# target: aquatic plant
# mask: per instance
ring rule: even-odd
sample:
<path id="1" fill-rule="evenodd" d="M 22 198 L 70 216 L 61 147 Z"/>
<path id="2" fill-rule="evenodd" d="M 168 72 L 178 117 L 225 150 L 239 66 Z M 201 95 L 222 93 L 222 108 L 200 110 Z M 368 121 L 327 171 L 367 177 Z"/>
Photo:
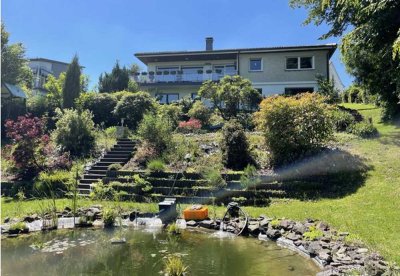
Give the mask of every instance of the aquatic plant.
<path id="1" fill-rule="evenodd" d="M 185 275 L 188 269 L 188 267 L 184 265 L 184 264 L 181 258 L 180 257 L 175 255 L 170 255 L 172 256 L 168 256 L 165 262 L 165 271 L 166 275 L 171 276 L 181 276 Z"/>
<path id="2" fill-rule="evenodd" d="M 176 223 L 171 223 L 173 224 L 169 224 L 167 227 L 167 231 L 169 235 L 170 234 L 176 235 L 181 233 L 180 229 Z"/>
<path id="3" fill-rule="evenodd" d="M 114 223 L 116 218 L 116 214 L 115 214 L 114 210 L 110 209 L 104 209 L 103 212 L 103 218 L 104 224 L 107 228 L 107 226 L 112 226 Z"/>

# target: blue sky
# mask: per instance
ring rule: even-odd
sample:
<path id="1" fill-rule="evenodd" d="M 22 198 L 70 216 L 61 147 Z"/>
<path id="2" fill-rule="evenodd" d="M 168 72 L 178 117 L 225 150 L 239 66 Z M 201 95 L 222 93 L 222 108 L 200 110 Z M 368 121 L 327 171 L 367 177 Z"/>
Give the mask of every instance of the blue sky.
<path id="1" fill-rule="evenodd" d="M 81 65 L 85 66 L 84 73 L 90 76 L 90 86 L 97 84 L 100 73 L 111 70 L 116 60 L 125 66 L 136 62 L 143 68 L 145 67 L 132 55 L 136 52 L 174 50 L 203 50 L 205 46 L 204 37 L 214 36 L 214 49 L 272 46 L 303 45 L 339 42 L 338 37 L 322 41 L 317 39 L 327 31 L 327 26 L 301 25 L 307 15 L 305 10 L 289 8 L 288 0 L 262 1 L 204 0 L 200 1 L 184 0 L 157 1 L 153 0 L 37 0 L 33 1 L 21 0 L 2 0 L 2 19 L 11 35 L 10 42 L 22 42 L 26 48 L 28 57 L 43 57 L 68 62 L 76 52 L 79 56 Z M 333 59 L 343 83 L 348 86 L 353 78 L 346 73 L 337 49 Z"/>

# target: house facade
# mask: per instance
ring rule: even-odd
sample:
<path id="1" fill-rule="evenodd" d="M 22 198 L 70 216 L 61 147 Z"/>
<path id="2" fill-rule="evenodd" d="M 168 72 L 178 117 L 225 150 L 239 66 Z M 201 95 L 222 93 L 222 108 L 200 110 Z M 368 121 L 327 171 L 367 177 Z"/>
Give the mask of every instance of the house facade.
<path id="1" fill-rule="evenodd" d="M 46 90 L 44 89 L 44 85 L 47 79 L 47 75 L 52 75 L 57 78 L 58 78 L 60 74 L 67 71 L 69 64 L 64 62 L 43 58 L 30 58 L 29 61 L 29 66 L 33 73 L 34 78 L 33 85 L 33 90 L 32 88 L 34 94 L 45 94 Z"/>
<path id="2" fill-rule="evenodd" d="M 185 97 L 195 98 L 199 88 L 203 82 L 207 80 L 218 81 L 226 75 L 239 75 L 250 80 L 255 88 L 264 96 L 279 94 L 294 94 L 302 92 L 318 90 L 317 75 L 326 78 L 339 75 L 330 73 L 330 59 L 338 46 L 334 44 L 299 46 L 231 49 L 219 50 L 213 50 L 213 38 L 209 37 L 206 41 L 205 51 L 152 52 L 136 53 L 136 57 L 147 66 L 147 71 L 136 74 L 135 78 L 141 89 L 159 98 L 161 103 L 169 103 Z"/>

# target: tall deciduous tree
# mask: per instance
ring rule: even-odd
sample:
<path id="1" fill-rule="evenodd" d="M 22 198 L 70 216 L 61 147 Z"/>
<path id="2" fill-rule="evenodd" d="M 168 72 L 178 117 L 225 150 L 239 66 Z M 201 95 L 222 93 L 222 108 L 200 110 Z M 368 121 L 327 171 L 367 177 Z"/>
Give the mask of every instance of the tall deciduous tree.
<path id="1" fill-rule="evenodd" d="M 28 61 L 25 57 L 25 49 L 21 43 L 18 43 L 9 45 L 9 33 L 7 32 L 3 23 L 1 23 L 1 81 L 12 84 L 16 84 L 28 87 L 31 87 L 32 82 L 33 78 L 33 74 L 28 66 Z"/>
<path id="2" fill-rule="evenodd" d="M 333 36 L 343 36 L 342 40 L 341 51 L 348 72 L 356 77 L 357 82 L 368 88 L 371 93 L 378 94 L 384 108 L 383 119 L 389 119 L 400 113 L 400 106 L 399 102 L 400 94 L 400 0 L 373 0 L 369 1 L 353 0 L 290 0 L 291 7 L 305 7 L 310 12 L 304 24 L 314 23 L 318 25 L 325 23 L 330 26 L 330 30 L 320 38 L 324 39 Z M 345 34 L 348 29 L 352 30 Z"/>
<path id="3" fill-rule="evenodd" d="M 63 108 L 70 108 L 74 107 L 75 101 L 78 98 L 81 91 L 81 68 L 79 64 L 78 56 L 76 55 L 75 55 L 72 60 L 71 64 L 68 67 L 68 69 L 66 73 L 65 80 L 62 91 L 63 99 Z"/>

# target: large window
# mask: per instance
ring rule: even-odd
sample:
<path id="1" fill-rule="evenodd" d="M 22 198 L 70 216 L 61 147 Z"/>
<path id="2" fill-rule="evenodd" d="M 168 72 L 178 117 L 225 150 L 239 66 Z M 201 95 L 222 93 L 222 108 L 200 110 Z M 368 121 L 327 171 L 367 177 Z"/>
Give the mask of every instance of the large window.
<path id="1" fill-rule="evenodd" d="M 310 69 L 314 69 L 314 64 L 313 57 L 287 57 L 286 60 L 286 69 L 289 70 L 299 70 Z"/>
<path id="2" fill-rule="evenodd" d="M 179 94 L 177 93 L 171 93 L 167 94 L 158 94 L 157 93 L 156 98 L 158 98 L 160 103 L 163 104 L 167 104 L 178 101 L 179 99 Z"/>
<path id="3" fill-rule="evenodd" d="M 250 62 L 249 69 L 251 71 L 262 71 L 262 59 L 260 58 L 252 58 L 251 60 L 250 58 Z"/>
<path id="4" fill-rule="evenodd" d="M 175 71 L 175 72 L 179 70 L 179 66 L 175 66 L 173 67 L 157 67 L 157 71 L 160 71 L 164 73 L 164 72 L 168 71 L 170 73 L 174 71 Z"/>
<path id="5" fill-rule="evenodd" d="M 285 95 L 294 95 L 307 92 L 314 92 L 314 88 L 312 87 L 305 87 L 301 88 L 297 87 L 291 87 L 289 88 L 285 88 Z"/>

